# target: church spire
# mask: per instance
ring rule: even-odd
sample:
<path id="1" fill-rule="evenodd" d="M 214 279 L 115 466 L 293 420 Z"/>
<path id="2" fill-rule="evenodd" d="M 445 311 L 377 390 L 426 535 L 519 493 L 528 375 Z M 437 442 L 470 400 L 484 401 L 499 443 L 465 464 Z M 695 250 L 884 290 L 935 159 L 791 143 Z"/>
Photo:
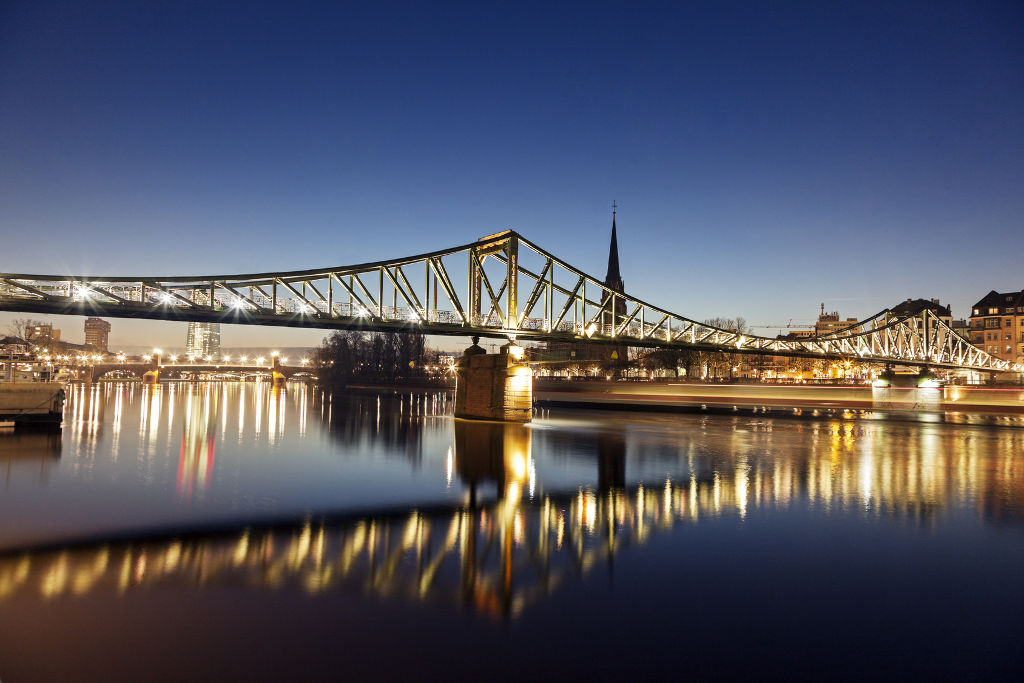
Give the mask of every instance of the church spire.
<path id="1" fill-rule="evenodd" d="M 613 200 L 613 219 L 607 272 L 605 280 L 605 285 L 612 289 L 620 292 L 624 290 L 624 285 L 620 274 L 616 228 L 616 213 L 617 205 Z"/>

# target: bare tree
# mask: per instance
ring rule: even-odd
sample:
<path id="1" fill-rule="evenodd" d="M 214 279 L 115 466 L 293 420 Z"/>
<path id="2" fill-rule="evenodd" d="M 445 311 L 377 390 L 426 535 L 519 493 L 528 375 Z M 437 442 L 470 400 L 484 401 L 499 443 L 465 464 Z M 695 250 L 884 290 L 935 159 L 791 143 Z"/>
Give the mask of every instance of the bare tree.
<path id="1" fill-rule="evenodd" d="M 8 326 L 9 334 L 22 340 L 28 341 L 28 329 L 44 324 L 41 320 L 26 318 L 14 319 Z"/>
<path id="2" fill-rule="evenodd" d="M 716 352 L 700 352 L 702 364 L 707 366 L 709 377 L 731 377 L 731 368 L 743 362 L 742 354 L 714 351 Z M 744 317 L 728 318 L 716 317 L 704 320 L 705 324 L 722 329 L 743 334 L 749 333 L 749 325 Z"/>

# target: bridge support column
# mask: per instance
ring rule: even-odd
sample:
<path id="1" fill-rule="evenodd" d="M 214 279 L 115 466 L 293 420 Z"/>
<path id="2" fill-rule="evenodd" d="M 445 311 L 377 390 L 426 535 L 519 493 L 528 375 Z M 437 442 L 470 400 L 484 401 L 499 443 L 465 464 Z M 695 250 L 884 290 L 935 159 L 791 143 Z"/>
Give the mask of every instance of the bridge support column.
<path id="1" fill-rule="evenodd" d="M 162 351 L 158 349 L 154 351 L 154 356 L 149 370 L 143 374 L 142 378 L 143 384 L 156 384 L 159 379 L 159 373 L 162 366 Z"/>
<path id="2" fill-rule="evenodd" d="M 925 366 L 916 374 L 895 372 L 892 367 L 887 365 L 885 371 L 879 375 L 872 387 L 872 402 L 874 407 L 888 410 L 929 411 L 941 411 L 942 391 L 931 369 Z"/>
<path id="3" fill-rule="evenodd" d="M 523 362 L 523 349 L 513 343 L 502 346 L 498 354 L 489 354 L 477 344 L 478 338 L 474 338 L 474 345 L 469 347 L 457 363 L 456 377 L 455 417 L 523 423 L 530 422 L 532 415 L 532 370 Z"/>
<path id="4" fill-rule="evenodd" d="M 277 387 L 284 387 L 287 379 L 285 375 L 280 372 L 280 360 L 278 356 L 274 355 L 272 359 L 271 376 L 272 374 L 272 386 Z"/>

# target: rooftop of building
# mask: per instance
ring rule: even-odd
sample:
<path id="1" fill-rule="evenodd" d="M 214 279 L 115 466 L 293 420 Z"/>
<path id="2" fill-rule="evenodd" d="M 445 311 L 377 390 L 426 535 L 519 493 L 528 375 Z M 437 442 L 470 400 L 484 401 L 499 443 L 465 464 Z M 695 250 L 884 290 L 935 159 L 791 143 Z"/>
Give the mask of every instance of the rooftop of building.
<path id="1" fill-rule="evenodd" d="M 929 310 L 941 317 L 951 317 L 951 308 L 949 305 L 943 306 L 938 299 L 913 299 L 909 298 L 890 309 L 891 313 L 900 317 L 919 313 L 925 310 Z"/>
<path id="2" fill-rule="evenodd" d="M 1000 308 L 1000 314 L 1005 307 L 1019 307 L 1024 306 L 1024 290 L 1016 292 L 1008 292 L 1002 293 L 992 290 L 974 305 L 971 309 L 986 309 L 994 307 Z M 983 316 L 987 312 L 983 310 L 979 313 Z"/>

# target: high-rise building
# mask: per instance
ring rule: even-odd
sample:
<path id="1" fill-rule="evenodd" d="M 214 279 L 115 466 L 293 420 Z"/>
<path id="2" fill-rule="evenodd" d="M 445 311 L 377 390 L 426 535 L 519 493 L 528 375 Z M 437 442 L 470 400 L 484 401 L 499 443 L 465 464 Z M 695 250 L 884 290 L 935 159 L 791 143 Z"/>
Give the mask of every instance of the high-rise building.
<path id="1" fill-rule="evenodd" d="M 111 324 L 103 319 L 97 318 L 87 318 L 84 324 L 85 336 L 85 344 L 95 350 L 105 354 L 108 350 L 108 341 L 111 328 Z"/>
<path id="2" fill-rule="evenodd" d="M 221 348 L 220 339 L 220 323 L 210 323 L 190 322 L 188 326 L 185 354 L 201 358 L 209 357 L 213 360 L 219 360 Z"/>
<path id="3" fill-rule="evenodd" d="M 971 342 L 979 348 L 998 358 L 1017 363 L 1024 362 L 1024 290 L 1018 292 L 1000 293 L 992 290 L 972 307 L 971 326 Z"/>

